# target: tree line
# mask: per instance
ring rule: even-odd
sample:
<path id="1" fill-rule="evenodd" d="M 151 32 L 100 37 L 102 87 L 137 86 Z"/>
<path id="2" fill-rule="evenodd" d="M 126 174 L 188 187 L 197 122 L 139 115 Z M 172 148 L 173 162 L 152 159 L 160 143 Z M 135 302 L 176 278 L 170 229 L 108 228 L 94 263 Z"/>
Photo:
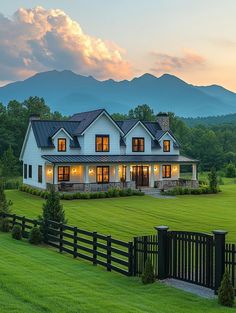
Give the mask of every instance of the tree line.
<path id="1" fill-rule="evenodd" d="M 208 125 L 203 125 L 199 124 L 191 127 L 173 113 L 169 112 L 171 129 L 181 145 L 181 154 L 189 156 L 200 160 L 200 166 L 202 170 L 208 170 L 214 167 L 221 170 L 226 164 L 236 165 L 236 124 Z M 0 103 L 0 170 L 0 176 L 5 177 L 13 177 L 21 175 L 21 170 L 22 166 L 18 160 L 30 117 L 33 114 L 38 114 L 41 119 L 52 119 L 61 120 L 69 117 L 62 116 L 59 112 L 51 112 L 50 108 L 45 102 L 43 98 L 35 97 L 31 97 L 22 102 L 14 100 L 9 102 L 7 107 Z M 136 118 L 145 121 L 156 121 L 156 114 L 150 106 L 143 104 L 129 111 L 127 114 L 115 113 L 111 116 L 116 120 L 123 120 L 132 118 Z"/>

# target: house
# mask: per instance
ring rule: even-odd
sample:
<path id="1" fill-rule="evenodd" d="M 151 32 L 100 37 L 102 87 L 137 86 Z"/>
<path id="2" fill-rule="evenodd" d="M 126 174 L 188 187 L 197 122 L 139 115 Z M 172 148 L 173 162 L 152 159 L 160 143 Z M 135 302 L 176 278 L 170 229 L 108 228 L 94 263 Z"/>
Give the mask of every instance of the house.
<path id="1" fill-rule="evenodd" d="M 115 122 L 104 108 L 92 111 L 75 114 L 67 121 L 41 120 L 36 116 L 31 117 L 21 152 L 20 159 L 23 163 L 23 183 L 37 188 L 46 189 L 51 183 L 59 190 L 97 191 L 106 190 L 111 187 L 128 187 L 132 188 L 143 187 L 167 188 L 184 183 L 180 179 L 180 164 L 192 164 L 192 180 L 185 181 L 184 184 L 190 187 L 198 186 L 197 175 L 197 160 L 180 155 L 180 145 L 169 128 L 169 118 L 167 114 L 158 114 L 156 122 L 145 122 L 135 119 Z"/>

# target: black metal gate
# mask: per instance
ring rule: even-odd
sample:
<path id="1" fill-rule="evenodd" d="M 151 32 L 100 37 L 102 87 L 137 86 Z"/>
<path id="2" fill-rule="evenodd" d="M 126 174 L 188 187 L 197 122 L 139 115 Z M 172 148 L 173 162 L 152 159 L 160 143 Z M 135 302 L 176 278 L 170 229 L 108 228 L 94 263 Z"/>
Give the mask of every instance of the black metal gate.
<path id="1" fill-rule="evenodd" d="M 203 286 L 210 288 L 214 288 L 214 240 L 213 236 L 207 234 L 191 232 L 169 231 L 168 234 L 168 258 L 169 262 L 168 271 L 168 276 L 177 279 L 186 281 Z"/>

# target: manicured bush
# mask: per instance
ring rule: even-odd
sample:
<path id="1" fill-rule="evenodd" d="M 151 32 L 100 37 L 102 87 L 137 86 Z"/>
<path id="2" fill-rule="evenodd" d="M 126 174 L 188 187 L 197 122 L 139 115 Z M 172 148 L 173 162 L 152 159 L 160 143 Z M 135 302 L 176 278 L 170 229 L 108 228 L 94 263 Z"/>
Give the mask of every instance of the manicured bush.
<path id="1" fill-rule="evenodd" d="M 231 282 L 228 270 L 226 270 L 223 276 L 220 287 L 218 291 L 218 301 L 221 305 L 229 307 L 232 307 L 234 303 L 234 289 Z"/>
<path id="2" fill-rule="evenodd" d="M 12 229 L 12 238 L 17 240 L 21 240 L 22 238 L 22 229 L 20 225 L 14 225 Z"/>
<path id="3" fill-rule="evenodd" d="M 10 230 L 10 223 L 8 218 L 1 218 L 0 221 L 0 231 L 5 232 L 9 232 Z"/>
<path id="4" fill-rule="evenodd" d="M 29 242 L 32 244 L 38 245 L 39 244 L 42 242 L 42 234 L 39 228 L 38 227 L 34 227 L 30 230 L 29 237 Z"/>
<path id="5" fill-rule="evenodd" d="M 154 283 L 155 279 L 154 271 L 153 268 L 152 263 L 150 258 L 147 258 L 145 265 L 145 267 L 144 272 L 142 276 L 142 280 L 143 284 L 149 284 Z"/>

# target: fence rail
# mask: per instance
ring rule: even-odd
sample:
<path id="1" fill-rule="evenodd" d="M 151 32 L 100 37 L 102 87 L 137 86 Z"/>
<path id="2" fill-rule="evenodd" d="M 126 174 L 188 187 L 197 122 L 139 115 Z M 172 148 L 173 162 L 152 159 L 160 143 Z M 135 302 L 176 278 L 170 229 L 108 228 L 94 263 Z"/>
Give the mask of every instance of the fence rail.
<path id="1" fill-rule="evenodd" d="M 20 225 L 22 229 L 22 236 L 27 239 L 29 236 L 30 229 L 36 226 L 43 227 L 44 241 L 47 244 L 57 249 L 60 253 L 64 252 L 70 254 L 75 258 L 80 258 L 89 261 L 95 265 L 99 265 L 105 267 L 109 271 L 115 271 L 127 276 L 133 275 L 133 242 L 126 242 L 94 232 L 87 231 L 79 228 L 48 220 L 42 226 L 42 222 L 38 220 L 27 218 L 24 216 L 19 216 L 15 214 L 4 214 L 3 217 L 8 218 L 11 229 L 15 225 Z"/>
<path id="2" fill-rule="evenodd" d="M 173 278 L 186 281 L 213 289 L 217 292 L 226 267 L 230 273 L 231 281 L 236 291 L 236 244 L 230 243 L 225 243 L 226 234 L 227 232 L 220 230 L 213 231 L 213 235 L 193 232 L 173 231 L 168 231 L 168 226 L 161 226 L 156 228 L 158 234 L 145 236 L 135 237 L 133 242 L 126 242 L 95 232 L 88 231 L 80 228 L 48 220 L 42 224 L 41 221 L 14 214 L 1 214 L 0 217 L 8 218 L 11 229 L 14 225 L 21 225 L 23 237 L 28 238 L 30 230 L 33 226 L 38 226 L 42 229 L 45 243 L 55 248 L 61 253 L 67 253 L 71 255 L 75 258 L 85 259 L 95 265 L 99 265 L 105 267 L 107 271 L 114 271 L 127 276 L 139 276 L 143 274 L 146 261 L 149 257 L 152 263 L 155 276 L 160 279 Z"/>

